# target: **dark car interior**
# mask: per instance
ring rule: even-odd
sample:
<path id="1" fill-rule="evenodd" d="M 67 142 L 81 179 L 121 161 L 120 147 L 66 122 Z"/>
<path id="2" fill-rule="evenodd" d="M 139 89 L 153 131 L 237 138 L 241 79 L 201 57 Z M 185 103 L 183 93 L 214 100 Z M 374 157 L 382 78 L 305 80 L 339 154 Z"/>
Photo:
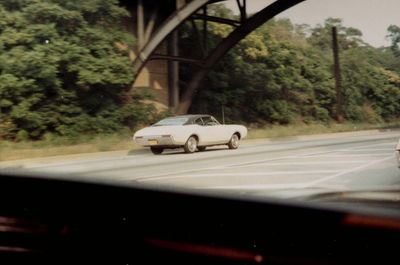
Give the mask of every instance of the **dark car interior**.
<path id="1" fill-rule="evenodd" d="M 243 198 L 238 196 L 202 193 L 136 185 L 124 185 L 95 182 L 68 180 L 63 176 L 40 176 L 2 172 L 0 176 L 0 264 L 283 264 L 398 264 L 399 260 L 400 216 L 398 212 L 390 210 L 324 206 L 275 200 Z"/>

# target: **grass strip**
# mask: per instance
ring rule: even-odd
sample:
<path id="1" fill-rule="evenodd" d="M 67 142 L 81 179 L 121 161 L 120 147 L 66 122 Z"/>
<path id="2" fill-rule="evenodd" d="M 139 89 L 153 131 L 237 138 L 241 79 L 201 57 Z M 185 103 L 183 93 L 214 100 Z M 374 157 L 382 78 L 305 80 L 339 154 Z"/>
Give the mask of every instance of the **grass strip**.
<path id="1" fill-rule="evenodd" d="M 286 137 L 306 135 L 347 132 L 379 129 L 380 130 L 400 128 L 400 122 L 392 122 L 390 123 L 380 123 L 376 124 L 364 123 L 346 123 L 340 124 L 336 123 L 326 124 L 314 124 L 308 125 L 304 124 L 288 125 L 284 126 L 280 125 L 275 125 L 267 126 L 263 128 L 259 128 L 249 129 L 248 139 L 271 138 Z"/>

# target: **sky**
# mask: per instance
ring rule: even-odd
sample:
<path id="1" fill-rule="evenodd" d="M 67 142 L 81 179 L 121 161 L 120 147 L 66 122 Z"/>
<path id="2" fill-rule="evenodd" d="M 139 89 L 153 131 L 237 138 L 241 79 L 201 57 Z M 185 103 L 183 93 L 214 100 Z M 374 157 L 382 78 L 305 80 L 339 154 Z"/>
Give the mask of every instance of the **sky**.
<path id="1" fill-rule="evenodd" d="M 377 47 L 390 45 L 390 41 L 384 40 L 387 33 L 387 28 L 392 24 L 400 26 L 400 0 L 307 0 L 278 15 L 281 18 L 290 18 L 293 23 L 298 24 L 305 23 L 314 26 L 319 23 L 322 24 L 327 17 L 343 18 L 343 25 L 347 27 L 353 27 L 361 30 L 363 34 L 363 40 L 373 46 Z M 271 0 L 247 0 L 248 13 L 253 13 L 265 7 L 275 1 Z M 238 14 L 236 0 L 229 0 L 224 4 Z"/>

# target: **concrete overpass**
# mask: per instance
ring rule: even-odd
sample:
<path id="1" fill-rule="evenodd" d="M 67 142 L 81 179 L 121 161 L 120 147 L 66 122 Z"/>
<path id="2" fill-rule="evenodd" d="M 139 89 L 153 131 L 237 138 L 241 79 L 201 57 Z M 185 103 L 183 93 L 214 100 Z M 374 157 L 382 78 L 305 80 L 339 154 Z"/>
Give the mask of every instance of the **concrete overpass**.
<path id="1" fill-rule="evenodd" d="M 121 4 L 127 7 L 132 15 L 133 21 L 127 22 L 127 26 L 137 38 L 137 46 L 131 52 L 132 64 L 136 72 L 132 86 L 135 89 L 154 90 L 159 107 L 168 108 L 179 115 L 187 112 L 195 94 L 201 87 L 201 83 L 208 73 L 225 54 L 241 40 L 257 28 L 278 14 L 305 0 L 277 0 L 273 2 L 266 0 L 266 6 L 256 13 L 249 16 L 247 9 L 247 3 L 253 0 L 235 0 L 240 14 L 239 19 L 235 20 L 208 15 L 207 6 L 225 0 L 120 0 Z M 179 38 L 177 28 L 186 21 L 201 21 L 202 25 L 201 30 L 194 28 L 199 38 L 199 47 L 202 51 L 202 58 L 186 58 L 179 55 Z M 208 48 L 207 41 L 208 35 L 207 26 L 209 22 L 220 23 L 230 25 L 234 30 L 213 49 Z M 196 70 L 192 74 L 186 87 L 179 87 L 179 63 L 189 63 L 196 66 Z"/>

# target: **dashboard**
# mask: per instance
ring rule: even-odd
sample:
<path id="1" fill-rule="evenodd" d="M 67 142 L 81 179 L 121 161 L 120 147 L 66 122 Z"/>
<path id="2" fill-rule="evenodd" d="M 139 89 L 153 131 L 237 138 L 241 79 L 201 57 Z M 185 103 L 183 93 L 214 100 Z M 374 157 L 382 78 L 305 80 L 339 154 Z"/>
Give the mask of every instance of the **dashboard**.
<path id="1" fill-rule="evenodd" d="M 390 264 L 398 262 L 398 239 L 400 235 L 400 212 L 381 209 L 369 210 L 360 208 L 324 206 L 306 203 L 244 197 L 193 191 L 101 182 L 79 181 L 77 177 L 72 180 L 65 176 L 35 175 L 25 173 L 1 172 L 0 177 L 0 256 L 3 264 L 182 264 Z"/>

